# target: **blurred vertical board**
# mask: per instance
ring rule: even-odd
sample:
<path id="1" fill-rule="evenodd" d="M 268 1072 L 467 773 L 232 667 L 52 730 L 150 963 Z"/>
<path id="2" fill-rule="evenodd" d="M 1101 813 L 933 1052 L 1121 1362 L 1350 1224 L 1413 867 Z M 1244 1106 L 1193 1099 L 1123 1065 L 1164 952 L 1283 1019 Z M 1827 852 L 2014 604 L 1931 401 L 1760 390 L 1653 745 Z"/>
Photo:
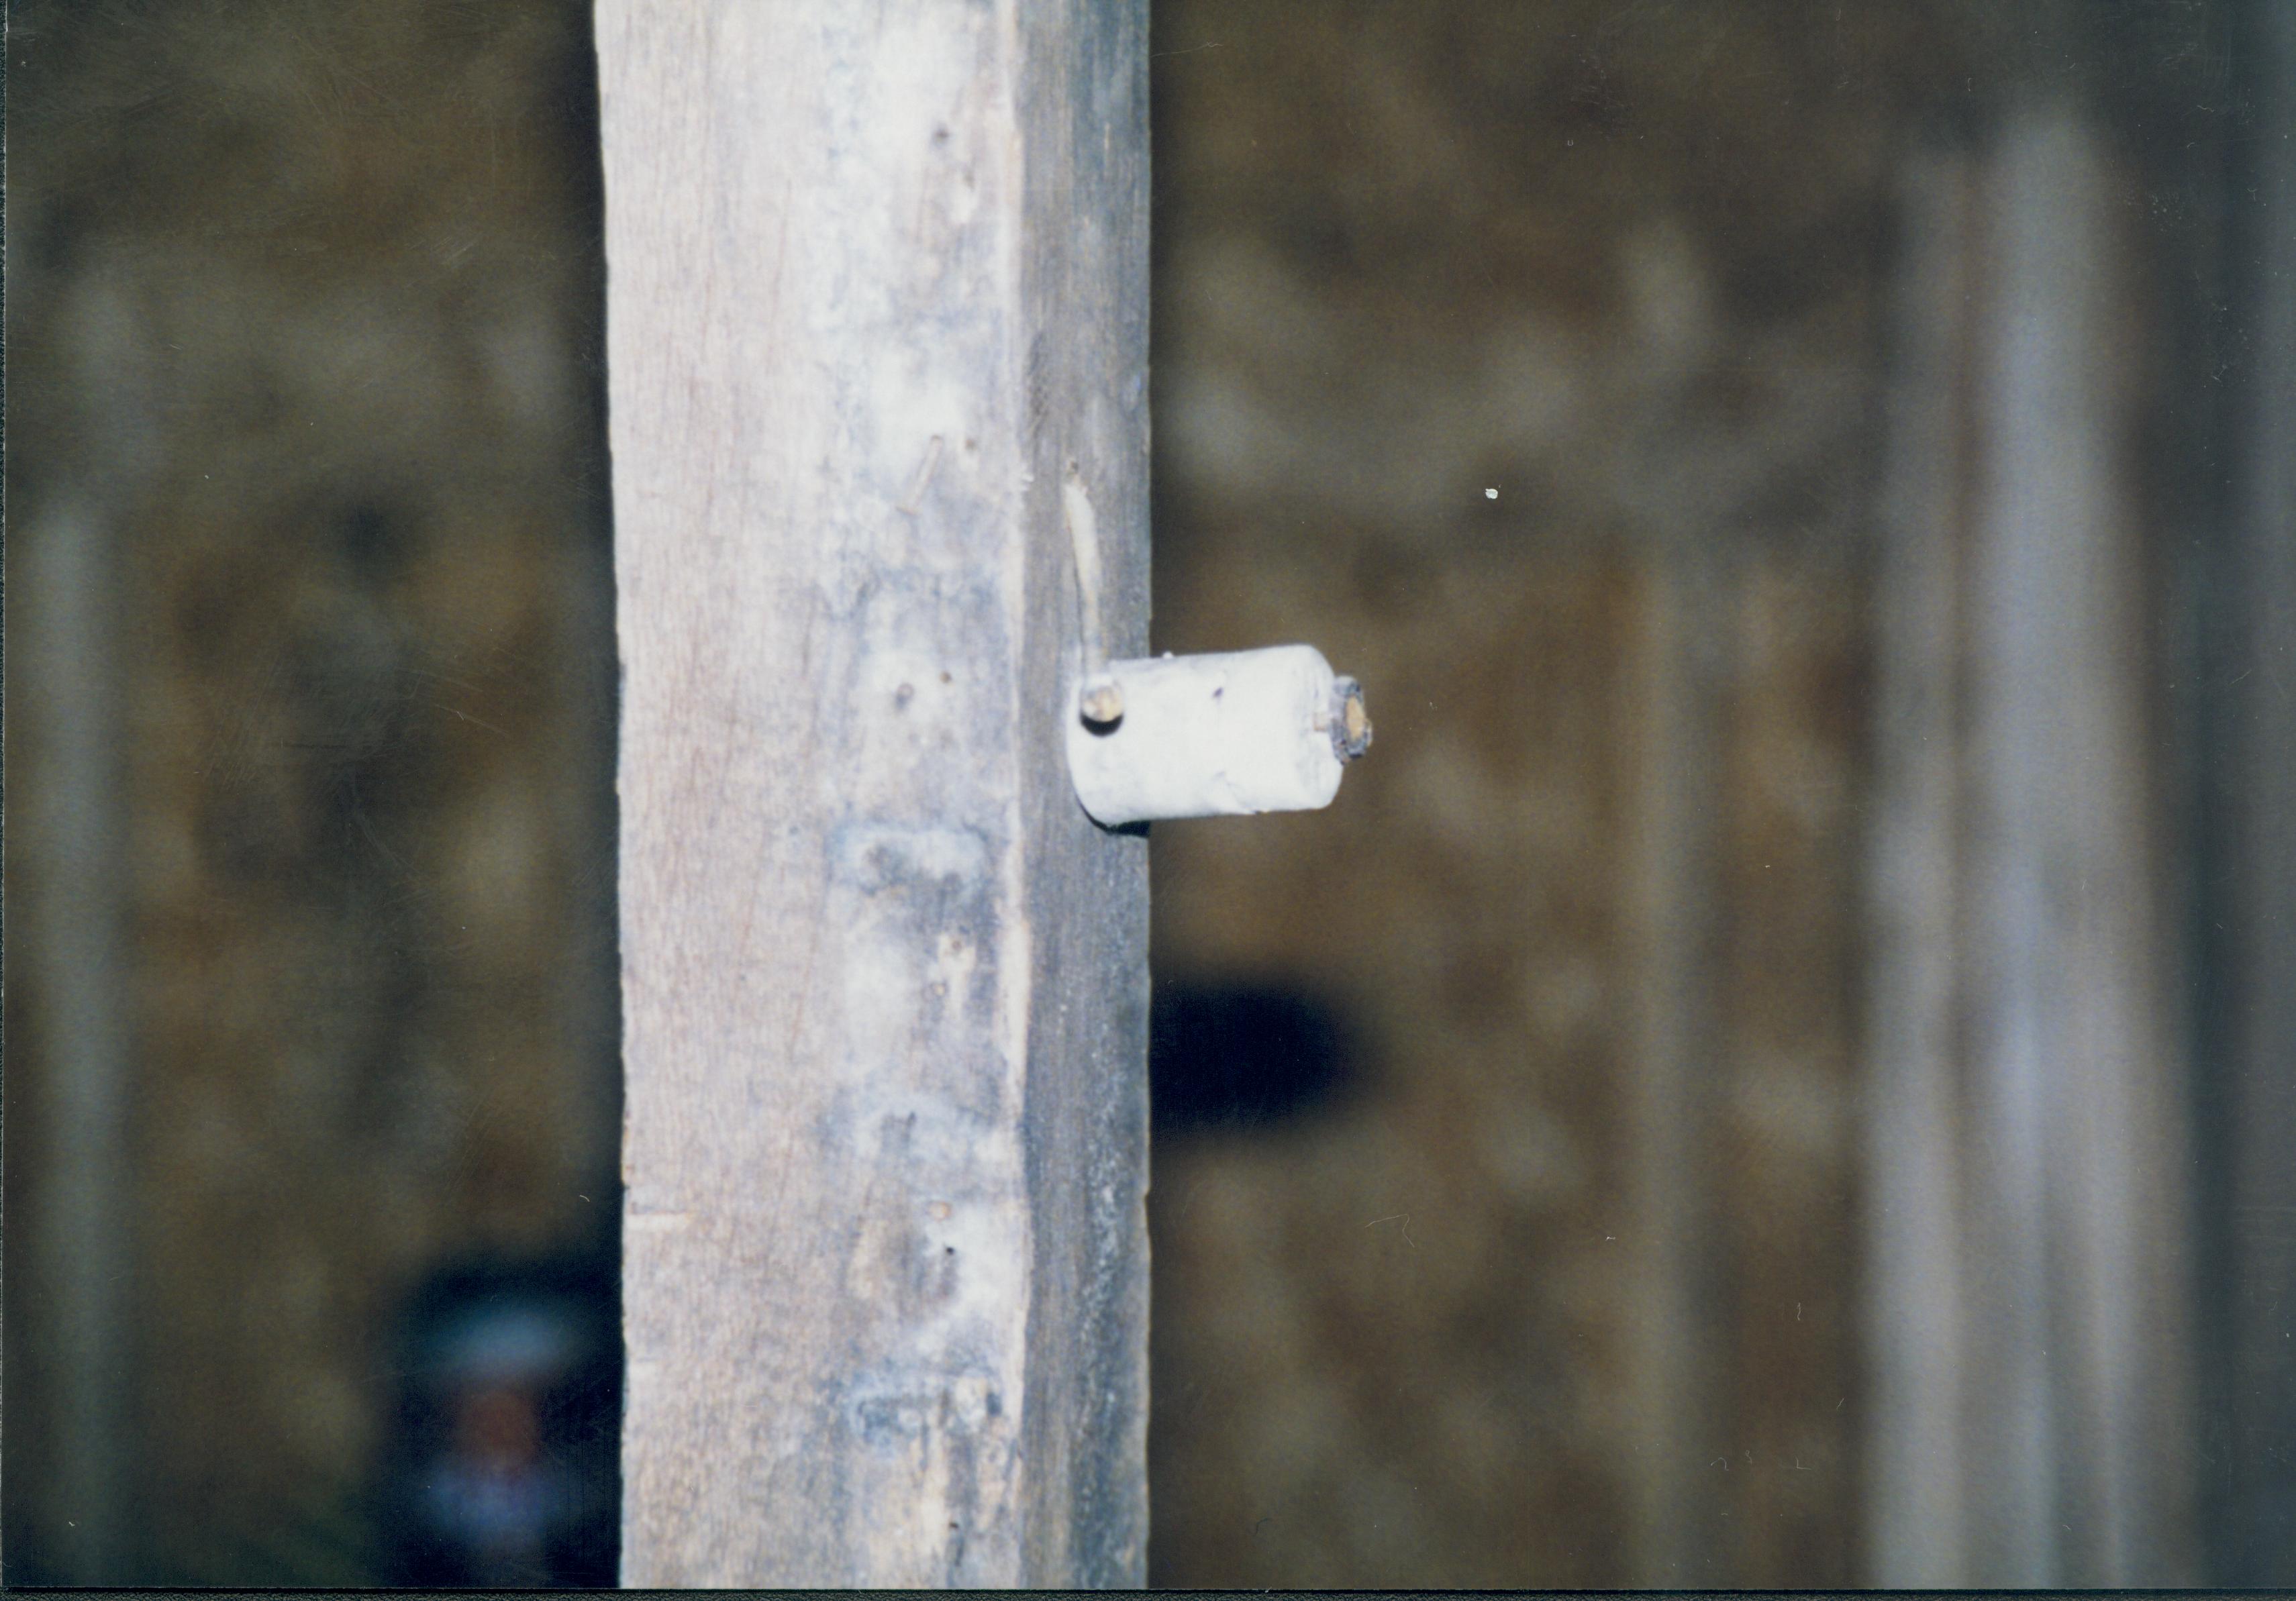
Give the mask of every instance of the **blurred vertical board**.
<path id="1" fill-rule="evenodd" d="M 2101 136 L 2064 111 L 2035 110 L 2006 128 L 1987 187 L 1996 239 L 1978 410 L 1995 453 L 1979 496 L 1972 575 L 1980 601 L 1970 619 L 1976 771 L 1970 897 L 1973 1110 L 1994 1137 L 1972 1143 L 1968 1190 L 1999 1205 L 2013 1319 L 1979 1347 L 2009 1354 L 2005 1390 L 1980 1417 L 2005 1432 L 1999 1460 L 2030 1486 L 2021 1524 L 1976 1581 L 2049 1552 L 2047 1582 L 2090 1586 L 2190 1582 L 2189 1158 L 2185 1067 L 2167 1009 L 2173 926 L 2160 916 L 2161 845 L 2149 774 L 2156 682 L 2132 440 L 2141 378 L 2127 333 L 2139 320 L 2114 176 Z"/>
<path id="2" fill-rule="evenodd" d="M 1711 1526 L 1723 1572 L 1747 1587 L 1850 1585 L 1856 1578 L 1855 1380 L 1857 1352 L 1855 1062 L 1849 997 L 1855 985 L 1855 872 L 1866 638 L 1861 561 L 1761 551 L 1745 560 L 1726 613 L 1731 652 L 1718 764 L 1717 934 L 1711 968 L 1716 1084 L 1709 1090 L 1717 1154 L 1710 1270 L 1716 1280 L 1712 1347 L 1722 1351 L 1734 1381 L 1711 1396 L 1715 1451 L 1729 1466 L 1700 1480 L 1718 1505 Z"/>
<path id="3" fill-rule="evenodd" d="M 1630 1285 L 1631 1572 L 1639 1586 L 1848 1584 L 1857 1570 L 1856 1389 L 1854 1056 L 1850 1041 L 1859 691 L 1865 648 L 1858 564 L 1776 551 L 1713 551 L 1685 542 L 1648 563 L 1634 701 L 1642 745 L 1632 878 L 1639 974 L 1636 1047 L 1623 1073 L 1636 1164 Z"/>
<path id="4" fill-rule="evenodd" d="M 1142 4 L 603 3 L 596 9 L 606 188 L 609 377 L 623 697 L 619 773 L 626 1077 L 624 1281 L 629 1384 L 624 1443 L 623 1580 L 641 1586 L 1136 1585 L 1144 1573 L 1146 840 L 1095 829 L 1070 793 L 1059 737 L 1076 634 L 1074 583 L 1057 500 L 1064 463 L 1075 460 L 1099 513 L 1112 648 L 1146 647 L 1146 10 Z"/>
<path id="5" fill-rule="evenodd" d="M 1960 1452 L 1959 1389 L 1964 1362 L 1956 1058 L 1957 818 L 1963 756 L 1958 708 L 1962 565 L 1965 560 L 1964 428 L 1977 215 L 1972 161 L 1933 154 L 1908 166 L 1901 192 L 1903 252 L 1893 312 L 1898 356 L 1888 400 L 1890 453 L 1881 507 L 1884 534 L 1877 572 L 1874 799 L 1866 865 L 1870 897 L 1865 1132 L 1866 1311 L 1866 1581 L 1888 1584 L 1966 1585 L 1966 1506 Z"/>
<path id="6" fill-rule="evenodd" d="M 2160 712 L 2134 444 L 2142 376 L 2131 360 L 2135 282 L 2103 141 L 2076 112 L 2028 107 L 1957 175 L 1950 159 L 1914 184 L 1893 474 L 1882 574 L 1877 831 L 1873 841 L 1868 1318 L 1874 1401 L 1868 1499 L 1870 1581 L 1896 1586 L 2192 1583 L 2194 1562 L 2189 1076 L 2170 1007 L 2177 925 L 2161 914 L 2167 874 L 2152 772 Z"/>
<path id="7" fill-rule="evenodd" d="M 1702 1359 L 1715 1343 L 1715 1161 L 1699 1131 L 1712 1119 L 1711 1074 L 1702 1068 L 1717 1012 L 1711 971 L 1715 943 L 1718 705 L 1724 698 L 1725 629 L 1703 597 L 1734 592 L 1738 576 L 1705 549 L 1691 544 L 1652 556 L 1644 566 L 1624 725 L 1636 731 L 1627 894 L 1636 992 L 1632 1041 L 1620 1071 L 1633 1196 L 1626 1366 L 1630 1471 L 1625 1474 L 1629 1582 L 1651 1589 L 1710 1583 L 1731 1571 L 1718 1561 L 1723 1492 L 1706 1482 L 1727 1446 L 1718 1446 L 1715 1364 Z"/>
<path id="8" fill-rule="evenodd" d="M 2210 1475 L 2219 1583 L 2283 1587 L 2296 1580 L 2296 704 L 2288 676 L 2296 645 L 2296 9 L 2259 4 L 2246 8 L 2237 56 L 2252 121 L 2232 170 L 2245 222 L 2232 324 L 2246 364 L 2235 387 L 2237 470 L 2217 587 L 2224 634 L 2222 654 L 2203 682 L 2219 701 L 2206 780 L 2221 788 L 2219 853 L 2202 904 L 2224 955 L 2223 1009 L 2207 1020 L 2220 1076 L 2213 1133 L 2226 1172 L 2218 1219 L 2223 1360 L 2216 1365 L 2210 1400 L 2223 1419 Z"/>
<path id="9" fill-rule="evenodd" d="M 114 506 L 66 503 L 19 511 L 10 566 L 7 763 L 20 775 L 29 764 L 45 781 L 9 789 L 8 931 L 18 935 L 6 1024 L 16 1035 L 6 1102 L 13 1158 L 9 1349 L 18 1438 L 34 1446 L 12 1460 L 34 1491 L 16 1550 L 48 1548 L 26 1567 L 44 1582 L 119 1583 L 136 1576 L 132 1332 L 137 1319 L 132 1213 L 134 1033 L 120 997 L 128 964 L 130 888 L 121 863 L 129 827 L 124 786 L 125 673 L 119 628 L 119 539 Z M 29 1032 L 45 1072 L 17 1069 Z M 29 1286 L 43 1293 L 45 1319 L 26 1324 Z M 46 1180 L 27 1196 L 27 1172 Z"/>

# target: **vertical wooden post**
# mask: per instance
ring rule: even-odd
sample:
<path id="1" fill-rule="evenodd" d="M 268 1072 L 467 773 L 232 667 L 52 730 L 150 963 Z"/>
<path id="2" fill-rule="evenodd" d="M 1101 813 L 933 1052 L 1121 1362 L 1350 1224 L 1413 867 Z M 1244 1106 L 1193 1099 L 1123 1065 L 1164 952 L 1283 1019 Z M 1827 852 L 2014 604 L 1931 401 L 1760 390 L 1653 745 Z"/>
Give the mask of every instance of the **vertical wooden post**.
<path id="1" fill-rule="evenodd" d="M 1879 599 L 1883 619 L 1875 848 L 1869 1201 L 1873 1581 L 1897 1586 L 2182 1583 L 2193 1572 L 2190 1156 L 2185 1067 L 2170 1011 L 2174 925 L 2162 919 L 2152 669 L 2133 457 L 2132 302 L 2103 143 L 2071 112 L 2035 110 L 2011 119 L 1992 157 L 1967 176 L 1933 172 L 1912 215 L 1929 240 L 1913 254 L 1893 448 L 1898 459 Z"/>
<path id="2" fill-rule="evenodd" d="M 1144 1576 L 1146 842 L 1095 829 L 1070 795 L 1060 744 L 1077 625 L 1059 486 L 1073 459 L 1095 502 L 1107 572 L 1103 615 L 1118 650 L 1144 649 L 1146 613 L 1146 16 L 1142 4 L 890 1 L 598 3 L 606 194 L 610 382 L 623 698 L 619 781 L 626 1060 L 625 1286 L 627 1350 L 623 1575 L 631 1585 L 1112 1585 Z"/>

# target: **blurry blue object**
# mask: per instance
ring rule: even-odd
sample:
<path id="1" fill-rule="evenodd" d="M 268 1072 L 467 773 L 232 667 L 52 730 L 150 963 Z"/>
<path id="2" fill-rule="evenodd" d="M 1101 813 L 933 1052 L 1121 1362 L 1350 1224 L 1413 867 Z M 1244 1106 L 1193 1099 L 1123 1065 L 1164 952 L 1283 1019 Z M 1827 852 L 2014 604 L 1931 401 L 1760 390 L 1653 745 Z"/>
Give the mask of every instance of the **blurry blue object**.
<path id="1" fill-rule="evenodd" d="M 616 1280 L 611 1263 L 481 1262 L 455 1266 L 430 1277 L 411 1299 L 400 1335 L 400 1405 L 384 1474 L 385 1534 L 393 1553 L 393 1583 L 481 1587 L 611 1586 L 616 1582 L 621 1368 Z"/>

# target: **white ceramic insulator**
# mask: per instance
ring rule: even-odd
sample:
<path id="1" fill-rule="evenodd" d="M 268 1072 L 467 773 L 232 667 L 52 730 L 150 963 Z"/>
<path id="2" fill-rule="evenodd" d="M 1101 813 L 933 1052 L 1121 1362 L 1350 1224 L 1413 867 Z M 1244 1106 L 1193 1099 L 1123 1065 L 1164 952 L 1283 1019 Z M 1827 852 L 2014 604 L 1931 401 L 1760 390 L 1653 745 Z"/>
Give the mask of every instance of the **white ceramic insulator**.
<path id="1" fill-rule="evenodd" d="M 1331 729 L 1338 709 L 1335 674 L 1321 652 L 1310 645 L 1291 645 L 1248 651 L 1115 661 L 1106 670 L 1121 696 L 1122 714 L 1111 727 L 1092 725 L 1070 703 L 1066 745 L 1074 787 L 1087 813 L 1104 824 L 1323 808 L 1332 800 L 1343 770 Z"/>

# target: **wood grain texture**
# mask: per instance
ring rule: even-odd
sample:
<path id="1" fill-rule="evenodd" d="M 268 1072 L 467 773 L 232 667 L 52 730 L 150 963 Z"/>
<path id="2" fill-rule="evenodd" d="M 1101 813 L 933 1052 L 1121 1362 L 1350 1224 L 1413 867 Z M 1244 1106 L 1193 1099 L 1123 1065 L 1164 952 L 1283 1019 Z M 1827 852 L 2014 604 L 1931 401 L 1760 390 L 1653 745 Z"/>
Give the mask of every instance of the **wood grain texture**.
<path id="1" fill-rule="evenodd" d="M 1058 736 L 1077 625 L 1057 496 L 1063 463 L 1075 458 L 1099 511 L 1111 647 L 1144 649 L 1146 621 L 1146 53 L 1141 5 L 606 4 L 597 9 L 607 203 L 609 352 L 623 698 L 620 870 L 627 1073 L 624 1582 L 641 1585 L 1137 1584 L 1144 1560 L 1146 842 L 1094 829 L 1070 792 Z"/>

